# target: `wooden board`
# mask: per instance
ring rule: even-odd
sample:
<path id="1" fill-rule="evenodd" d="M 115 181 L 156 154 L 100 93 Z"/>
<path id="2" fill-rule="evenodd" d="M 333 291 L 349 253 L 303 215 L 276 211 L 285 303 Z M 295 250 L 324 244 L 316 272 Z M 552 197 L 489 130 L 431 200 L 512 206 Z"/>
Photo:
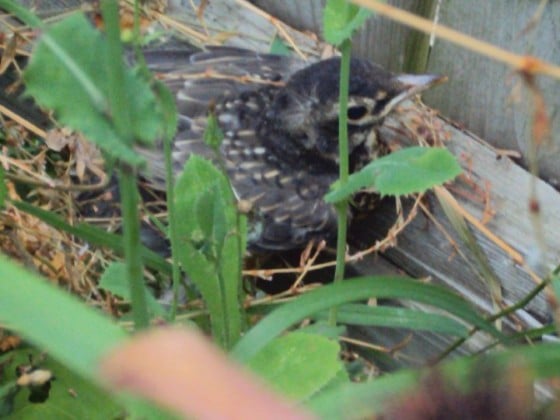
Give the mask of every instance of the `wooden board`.
<path id="1" fill-rule="evenodd" d="M 458 158 L 465 171 L 463 178 L 447 186 L 459 204 L 479 221 L 490 208 L 495 214 L 484 226 L 519 253 L 526 267 L 516 263 L 508 253 L 471 224 L 471 230 L 501 284 L 505 304 L 510 305 L 525 297 L 535 286 L 535 282 L 527 272 L 527 268 L 542 277 L 549 274 L 560 258 L 560 238 L 557 233 L 560 222 L 560 194 L 543 180 L 535 180 L 542 210 L 541 221 L 545 237 L 546 251 L 540 255 L 535 229 L 531 222 L 528 211 L 530 174 L 510 160 L 504 157 L 497 159 L 496 151 L 477 137 L 437 116 L 432 123 L 441 138 L 446 138 L 445 144 Z M 393 270 L 449 287 L 486 312 L 493 313 L 493 305 L 489 288 L 473 268 L 479 266 L 472 251 L 454 230 L 434 195 L 428 195 L 428 207 L 439 227 L 421 213 L 397 236 L 396 245 L 379 255 L 369 256 L 354 267 L 362 274 L 385 274 Z M 363 248 L 384 237 L 387 231 L 395 222 L 395 206 L 392 199 L 386 201 L 367 218 L 353 224 L 349 236 Z M 388 121 L 382 132 L 385 139 L 394 143 L 409 144 L 412 140 L 404 126 L 417 126 L 419 121 L 431 121 L 430 110 L 423 111 L 421 107 L 405 104 L 397 117 Z M 404 349 L 411 365 L 428 361 L 449 345 L 451 338 L 430 334 L 414 333 L 411 347 Z M 537 327 L 551 320 L 544 293 L 540 293 L 531 303 L 504 322 L 506 329 Z M 353 330 L 362 338 L 373 338 L 375 342 L 390 347 L 402 341 L 410 332 L 376 328 Z M 479 335 L 469 341 L 463 351 L 478 349 L 489 342 L 486 336 Z M 410 209 L 412 202 L 405 204 L 405 213 Z M 458 254 L 455 243 L 466 258 Z M 400 127 L 400 134 L 396 134 L 394 127 Z M 443 231 L 453 239 L 451 243 Z"/>
<path id="2" fill-rule="evenodd" d="M 506 66 L 489 58 L 477 55 L 447 42 L 436 39 L 427 58 L 426 37 L 401 25 L 375 15 L 354 38 L 354 51 L 356 55 L 370 59 L 394 71 L 422 70 L 421 63 L 427 62 L 427 71 L 448 75 L 451 81 L 446 87 L 426 95 L 425 101 L 432 106 L 443 111 L 446 116 L 460 122 L 496 147 L 519 150 L 527 158 L 532 122 L 532 99 L 517 76 Z M 560 18 L 560 2 L 548 1 L 539 18 L 540 1 L 512 0 L 487 1 L 483 0 L 461 1 L 388 0 L 389 4 L 431 19 L 437 14 L 438 22 L 521 55 L 527 54 L 560 65 L 560 34 L 557 29 Z M 551 119 L 551 144 L 540 151 L 539 161 L 541 174 L 556 185 L 560 185 L 560 167 L 557 163 L 560 157 L 560 81 L 547 77 L 540 77 L 537 82 L 543 93 Z M 321 0 L 300 1 L 288 0 L 256 0 L 256 4 L 302 30 L 311 30 L 321 34 Z"/>

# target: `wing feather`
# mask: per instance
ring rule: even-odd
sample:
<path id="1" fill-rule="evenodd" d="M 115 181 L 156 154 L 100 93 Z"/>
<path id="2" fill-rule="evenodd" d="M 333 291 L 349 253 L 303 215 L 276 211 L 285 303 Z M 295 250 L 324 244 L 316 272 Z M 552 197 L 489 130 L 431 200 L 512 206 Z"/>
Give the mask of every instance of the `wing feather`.
<path id="1" fill-rule="evenodd" d="M 326 231 L 335 230 L 336 216 L 334 209 L 323 201 L 323 197 L 333 179 L 300 171 L 294 174 L 281 167 L 276 159 L 267 159 L 267 150 L 263 145 L 263 140 L 256 137 L 251 121 L 238 116 L 234 110 L 227 112 L 227 104 L 245 95 L 245 113 L 258 112 L 267 104 L 247 95 L 263 88 L 266 83 L 280 84 L 305 65 L 302 61 L 293 58 L 264 54 L 228 47 L 212 47 L 202 52 L 195 53 L 172 49 L 150 51 L 145 54 L 148 65 L 154 71 L 163 73 L 162 77 L 176 96 L 177 104 L 180 115 L 178 130 L 173 146 L 173 157 L 176 173 L 180 171 L 188 157 L 194 153 L 213 159 L 216 155 L 202 141 L 208 107 L 211 101 L 223 105 L 219 118 L 226 135 L 221 147 L 221 152 L 237 198 L 252 203 L 249 241 L 253 249 L 268 250 L 279 250 L 305 246 L 310 239 L 322 237 Z M 148 178 L 155 188 L 163 189 L 165 185 L 161 144 L 155 150 L 139 149 L 149 162 Z"/>

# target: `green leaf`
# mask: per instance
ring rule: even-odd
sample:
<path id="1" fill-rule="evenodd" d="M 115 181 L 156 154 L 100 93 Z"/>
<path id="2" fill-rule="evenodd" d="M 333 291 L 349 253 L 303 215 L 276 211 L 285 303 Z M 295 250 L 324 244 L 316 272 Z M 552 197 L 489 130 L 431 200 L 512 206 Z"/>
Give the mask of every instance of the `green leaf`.
<path id="1" fill-rule="evenodd" d="M 336 45 L 340 45 L 343 41 L 351 38 L 353 32 L 361 26 L 372 14 L 372 12 L 350 3 L 346 0 L 328 0 L 324 9 L 323 20 L 323 31 L 325 40 L 329 43 Z"/>
<path id="2" fill-rule="evenodd" d="M 174 95 L 173 95 L 168 86 L 161 81 L 157 80 L 153 80 L 153 87 L 156 99 L 162 112 L 163 121 L 165 122 L 165 137 L 171 139 L 175 136 L 178 124 L 178 114 Z"/>
<path id="3" fill-rule="evenodd" d="M 224 135 L 218 123 L 217 117 L 213 109 L 211 109 L 208 115 L 207 119 L 207 123 L 206 127 L 204 131 L 203 138 L 205 143 L 214 150 L 217 151 L 220 146 L 223 139 Z"/>
<path id="4" fill-rule="evenodd" d="M 118 296 L 128 301 L 131 301 L 131 294 L 129 285 L 126 278 L 126 267 L 124 263 L 118 262 L 114 262 L 105 269 L 98 286 L 110 292 L 114 295 Z M 148 310 L 152 316 L 165 317 L 165 311 L 147 287 L 145 288 Z"/>
<path id="5" fill-rule="evenodd" d="M 111 156 L 132 165 L 140 165 L 144 159 L 127 143 L 130 139 L 123 139 L 115 128 L 110 104 L 117 102 L 112 100 L 108 80 L 108 72 L 116 65 L 124 66 L 124 63 L 108 63 L 106 59 L 108 51 L 107 43 L 99 32 L 94 30 L 82 14 L 76 14 L 58 23 L 45 32 L 35 49 L 24 76 L 28 93 L 34 96 L 38 103 L 44 107 L 53 109 L 61 122 L 83 133 Z M 160 133 L 162 119 L 154 96 L 146 82 L 129 70 L 124 73 L 124 90 L 127 97 L 116 103 L 122 103 L 128 108 L 131 120 L 129 128 L 133 139 L 147 144 L 152 143 Z"/>
<path id="6" fill-rule="evenodd" d="M 187 162 L 175 188 L 175 204 L 177 213 L 185 216 L 178 220 L 176 228 L 179 244 L 176 254 L 184 269 L 201 292 L 210 313 L 213 335 L 221 346 L 229 349 L 240 335 L 242 323 L 240 302 L 241 286 L 241 266 L 245 248 L 246 223 L 244 218 L 238 215 L 233 194 L 226 176 L 205 159 L 193 155 Z"/>
<path id="7" fill-rule="evenodd" d="M 243 266 L 243 259 L 245 255 L 247 232 L 247 220 L 245 216 L 237 213 L 237 209 L 234 206 L 229 209 L 236 215 L 236 224 L 232 229 L 228 229 L 228 233 L 225 237 L 220 258 L 219 273 L 223 287 L 224 304 L 230 314 L 228 318 L 228 326 L 230 337 L 228 349 L 232 347 L 236 343 L 240 336 L 244 326 L 243 308 L 242 304 L 243 290 L 242 277 L 241 273 Z"/>
<path id="8" fill-rule="evenodd" d="M 75 297 L 57 288 L 35 274 L 29 272 L 0 255 L 0 323 L 8 328 L 16 330 L 39 347 L 47 349 L 48 353 L 84 377 L 94 381 L 98 379 L 97 365 L 101 356 L 116 345 L 123 342 L 129 336 L 108 317 L 93 309 L 86 306 Z"/>
<path id="9" fill-rule="evenodd" d="M 42 390 L 33 390 L 28 387 L 20 388 L 16 394 L 10 412 L 3 415 L 10 414 L 10 418 L 41 419 L 68 418 L 117 418 L 123 415 L 124 411 L 123 407 L 116 403 L 110 395 L 99 387 L 79 376 L 47 355 L 46 357 L 38 351 L 28 347 L 24 347 L 10 353 L 9 355 L 0 360 L 0 365 L 4 366 L 2 381 L 15 384 L 16 378 L 16 367 L 30 364 L 30 357 L 33 365 L 39 369 L 51 371 L 55 379 L 51 381 L 48 397 L 43 403 L 32 403 L 28 400 L 32 392 L 38 394 Z M 69 393 L 70 388 L 73 392 L 74 396 Z"/>
<path id="10" fill-rule="evenodd" d="M 99 362 L 108 352 L 124 342 L 129 336 L 124 330 L 99 311 L 88 307 L 77 298 L 57 288 L 45 279 L 27 271 L 0 254 L 0 324 L 17 332 L 27 340 L 48 353 L 49 358 L 52 357 L 91 383 L 100 383 L 99 374 Z M 138 405 L 147 406 L 136 399 L 129 398 L 125 399 L 118 396 L 119 401 L 124 402 L 129 412 Z M 66 398 L 73 398 L 68 392 L 69 387 L 62 385 L 60 389 Z M 78 402 L 86 400 L 86 396 L 78 395 Z M 87 392 L 77 381 L 71 382 Z M 104 408 L 113 410 L 111 406 L 104 404 Z M 48 418 L 43 415 L 36 418 Z M 52 418 L 60 418 L 59 414 Z M 0 406 L 0 410 L 6 408 Z M 153 405 L 149 407 L 153 411 Z"/>
<path id="11" fill-rule="evenodd" d="M 197 219 L 196 218 L 197 225 L 200 229 L 203 236 L 202 240 L 206 242 L 204 246 L 204 251 L 208 258 L 217 261 L 220 257 L 221 251 L 228 228 L 227 224 L 226 215 L 224 211 L 226 204 L 223 199 L 218 180 L 207 185 L 207 189 L 199 193 L 195 202 L 194 209 Z"/>
<path id="12" fill-rule="evenodd" d="M 381 195 L 402 195 L 423 192 L 432 187 L 451 180 L 461 173 L 461 168 L 456 159 L 447 149 L 441 148 L 417 147 L 410 147 L 375 160 L 356 173 L 350 175 L 348 182 L 342 187 L 338 186 L 324 197 L 326 201 L 332 203 L 338 202 L 365 188 L 372 188 Z"/>
<path id="13" fill-rule="evenodd" d="M 337 342 L 322 336 L 299 332 L 295 332 L 275 339 L 262 349 L 250 362 L 248 366 L 268 382 L 274 390 L 285 395 L 290 398 L 299 401 L 306 400 L 329 384 L 341 372 L 345 370 L 338 356 L 340 348 Z"/>
<path id="14" fill-rule="evenodd" d="M 347 334 L 347 329 L 345 325 L 332 326 L 326 322 L 319 320 L 311 324 L 298 329 L 298 331 L 310 334 L 320 335 L 328 338 L 337 339 L 339 336 Z"/>
<path id="15" fill-rule="evenodd" d="M 203 241 L 211 241 L 214 215 L 214 202 L 216 195 L 215 187 L 217 182 L 212 185 L 206 185 L 207 189 L 198 193 L 194 202 L 193 211 L 195 217 L 193 221 L 198 230 L 195 230 L 191 238 L 199 248 L 202 247 Z M 215 253 L 211 253 L 206 250 L 205 255 L 215 257 Z"/>
<path id="16" fill-rule="evenodd" d="M 377 276 L 346 280 L 342 283 L 328 285 L 301 296 L 296 300 L 283 305 L 264 318 L 254 327 L 245 334 L 232 351 L 232 355 L 237 359 L 243 362 L 250 360 L 258 351 L 274 338 L 299 321 L 331 307 L 354 301 L 373 297 L 415 300 L 445 310 L 463 321 L 473 325 L 501 340 L 505 339 L 503 335 L 484 319 L 461 297 L 440 286 L 420 283 L 411 279 L 402 277 Z"/>
<path id="17" fill-rule="evenodd" d="M 338 312 L 338 320 L 345 324 L 389 327 L 396 328 L 404 328 L 413 330 L 428 331 L 438 333 L 449 334 L 461 337 L 468 337 L 468 330 L 464 325 L 454 320 L 447 316 L 419 311 L 406 308 L 402 308 L 383 306 L 368 306 L 364 304 L 347 304 L 339 307 Z M 316 316 L 320 319 L 327 319 L 328 314 L 325 311 Z"/>
<path id="18" fill-rule="evenodd" d="M 418 384 L 420 373 L 415 371 L 399 371 L 371 380 L 365 383 L 345 383 L 327 390 L 313 397 L 306 404 L 307 408 L 313 411 L 320 419 L 356 419 L 375 418 L 381 414 L 387 403 L 400 394 L 411 390 Z"/>
<path id="19" fill-rule="evenodd" d="M 280 55 L 285 56 L 289 56 L 293 53 L 292 52 L 289 46 L 277 35 L 276 35 L 273 40 L 269 50 L 270 54 Z"/>

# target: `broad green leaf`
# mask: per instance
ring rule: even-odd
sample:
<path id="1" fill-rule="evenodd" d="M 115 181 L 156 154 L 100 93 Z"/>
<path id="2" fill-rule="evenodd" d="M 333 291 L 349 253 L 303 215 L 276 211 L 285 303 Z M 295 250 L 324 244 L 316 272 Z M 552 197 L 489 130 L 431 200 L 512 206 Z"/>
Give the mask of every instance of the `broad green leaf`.
<path id="1" fill-rule="evenodd" d="M 342 304 L 372 297 L 383 298 L 408 299 L 424 303 L 446 311 L 463 321 L 475 326 L 501 340 L 505 339 L 503 335 L 477 313 L 466 300 L 444 288 L 436 285 L 420 283 L 412 279 L 403 277 L 377 276 L 373 277 L 356 278 L 325 286 L 301 296 L 297 300 L 285 304 L 276 309 L 245 334 L 232 351 L 232 355 L 238 360 L 244 362 L 249 360 L 263 347 L 275 337 L 296 323 L 319 312 Z"/>
<path id="2" fill-rule="evenodd" d="M 232 337 L 230 349 L 233 345 L 233 339 L 237 342 L 244 325 L 245 321 L 243 317 L 242 306 L 243 287 L 241 274 L 246 247 L 247 227 L 247 221 L 245 216 L 236 213 L 236 208 L 231 208 L 237 218 L 236 222 L 237 224 L 233 229 L 228 230 L 228 234 L 225 236 L 220 257 L 219 272 L 224 289 L 224 296 L 225 300 L 224 304 L 231 315 L 228 319 L 230 335 Z"/>
<path id="3" fill-rule="evenodd" d="M 47 350 L 49 354 L 79 374 L 91 380 L 97 380 L 97 364 L 101 356 L 116 345 L 123 342 L 128 335 L 108 317 L 93 309 L 86 306 L 75 297 L 57 288 L 35 274 L 29 272 L 0 255 L 0 324 L 16 331 L 36 345 Z"/>
<path id="4" fill-rule="evenodd" d="M 124 263 L 118 262 L 114 262 L 105 269 L 98 286 L 110 292 L 114 295 L 118 296 L 128 301 L 131 300 L 130 288 L 126 278 L 126 267 Z M 165 312 L 163 308 L 157 301 L 148 288 L 145 288 L 148 310 L 152 316 L 165 317 Z"/>
<path id="5" fill-rule="evenodd" d="M 217 261 L 220 257 L 222 248 L 228 227 L 226 217 L 224 210 L 226 204 L 221 194 L 219 179 L 207 185 L 206 191 L 200 192 L 195 203 L 194 210 L 197 217 L 197 225 L 200 229 L 203 236 L 202 240 L 205 244 L 200 244 L 208 258 Z"/>
<path id="6" fill-rule="evenodd" d="M 339 307 L 336 319 L 345 324 L 375 326 L 402 328 L 448 334 L 463 337 L 468 337 L 468 330 L 464 325 L 444 315 L 434 314 L 406 308 L 402 308 L 383 306 L 370 306 L 363 304 L 347 304 Z M 325 311 L 316 316 L 320 319 L 327 319 L 328 314 Z"/>
<path id="7" fill-rule="evenodd" d="M 216 185 L 218 181 L 211 184 L 206 185 L 206 190 L 198 192 L 193 208 L 193 212 L 195 217 L 194 221 L 198 229 L 193 236 L 192 240 L 196 242 L 196 246 L 200 248 L 205 247 L 205 254 L 209 257 L 216 258 L 216 253 L 210 250 L 213 237 L 214 207 L 214 202 L 216 199 Z"/>
<path id="8" fill-rule="evenodd" d="M 352 37 L 352 33 L 357 29 L 371 16 L 372 12 L 350 3 L 346 0 L 328 0 L 324 9 L 323 20 L 323 32 L 325 40 L 330 43 L 336 45 L 340 45 L 343 41 Z"/>
<path id="9" fill-rule="evenodd" d="M 325 200 L 331 203 L 338 202 L 365 188 L 372 188 L 381 195 L 403 195 L 423 192 L 432 187 L 454 179 L 461 172 L 461 168 L 454 156 L 447 149 L 441 148 L 417 147 L 410 147 L 375 160 L 356 173 L 350 175 L 348 182 L 343 186 L 335 185 L 335 189 L 325 196 Z"/>
<path id="10" fill-rule="evenodd" d="M 108 63 L 106 59 L 107 55 L 107 44 L 101 33 L 93 29 L 83 15 L 76 14 L 50 27 L 43 35 L 36 47 L 24 74 L 28 94 L 32 94 L 40 105 L 54 110 L 61 122 L 83 133 L 112 157 L 136 165 L 144 161 L 127 142 L 131 139 L 122 139 L 116 130 L 111 115 L 110 103 L 112 103 L 107 74 L 116 65 L 124 66 L 124 63 Z M 126 96 L 121 102 L 128 107 L 131 119 L 131 134 L 134 140 L 151 144 L 160 133 L 162 120 L 155 97 L 149 89 L 149 85 L 129 69 L 125 74 L 124 80 Z"/>
<path id="11" fill-rule="evenodd" d="M 201 292 L 209 311 L 214 338 L 224 347 L 229 348 L 238 338 L 241 331 L 240 283 L 241 263 L 245 245 L 245 220 L 237 212 L 233 195 L 227 177 L 208 161 L 198 156 L 192 156 L 186 164 L 183 172 L 177 182 L 175 190 L 175 204 L 177 213 L 185 216 L 178 220 L 176 228 L 179 242 L 176 254 L 184 269 Z"/>
<path id="12" fill-rule="evenodd" d="M 18 387 L 16 386 L 15 381 L 11 381 L 7 382 L 3 381 L 4 383 L 0 384 L 0 418 L 5 418 L 10 415 L 14 411 L 15 407 L 15 399 L 19 391 Z"/>
<path id="13" fill-rule="evenodd" d="M 295 400 L 300 401 L 307 399 L 328 385 L 340 372 L 344 372 L 344 366 L 338 356 L 340 348 L 336 341 L 323 336 L 299 332 L 294 332 L 273 340 L 251 359 L 248 366 L 268 382 L 273 389 Z"/>
<path id="14" fill-rule="evenodd" d="M 56 359 L 74 372 L 92 383 L 99 383 L 99 362 L 108 352 L 126 341 L 128 334 L 108 317 L 96 310 L 87 306 L 77 298 L 51 284 L 47 280 L 29 272 L 0 255 L 0 324 L 16 331 L 27 340 L 48 353 L 48 357 Z M 139 406 L 146 412 L 159 412 L 155 407 L 131 397 L 125 398 L 118 396 L 118 400 L 124 404 L 130 413 Z M 68 392 L 69 388 L 63 387 L 66 398 L 74 398 Z M 78 399 L 83 401 L 87 397 L 78 395 Z M 111 409 L 106 403 L 104 408 Z M 36 418 L 48 418 L 43 415 Z M 59 414 L 52 418 L 60 418 Z"/>

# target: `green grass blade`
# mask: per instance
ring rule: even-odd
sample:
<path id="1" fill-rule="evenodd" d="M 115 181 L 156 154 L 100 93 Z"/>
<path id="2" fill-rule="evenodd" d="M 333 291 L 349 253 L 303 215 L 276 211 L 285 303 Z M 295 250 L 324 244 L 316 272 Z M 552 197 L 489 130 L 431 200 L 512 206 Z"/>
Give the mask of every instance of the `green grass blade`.
<path id="1" fill-rule="evenodd" d="M 127 334 L 107 317 L 95 310 L 87 307 L 76 298 L 50 284 L 35 274 L 29 272 L 0 255 L 0 323 L 6 327 L 16 330 L 37 346 L 47 349 L 49 354 L 86 378 L 97 381 L 97 365 L 101 356 L 127 338 Z"/>
<path id="2" fill-rule="evenodd" d="M 378 326 L 396 328 L 403 328 L 422 331 L 427 331 L 464 337 L 468 337 L 468 329 L 462 324 L 444 315 L 434 314 L 406 308 L 382 306 L 370 306 L 363 304 L 347 304 L 339 307 L 338 316 L 338 321 L 345 324 L 371 326 Z M 319 313 L 316 318 L 323 319 L 327 318 L 327 313 Z"/>
<path id="3" fill-rule="evenodd" d="M 87 224 L 79 224 L 75 226 L 70 225 L 61 217 L 53 213 L 34 206 L 28 203 L 21 201 L 12 201 L 11 203 L 18 209 L 38 218 L 53 227 L 75 236 L 95 246 L 106 247 L 122 255 L 124 249 L 122 236 L 110 233 L 103 230 Z M 159 272 L 169 275 L 171 272 L 171 265 L 162 257 L 156 253 L 144 247 L 143 246 L 142 251 L 143 260 L 147 266 Z"/>
<path id="4" fill-rule="evenodd" d="M 278 308 L 262 320 L 248 332 L 244 336 L 233 349 L 232 353 L 235 358 L 243 362 L 247 361 L 276 336 L 299 321 L 316 313 L 330 308 L 337 305 L 371 297 L 409 299 L 424 303 L 445 310 L 466 322 L 478 327 L 502 341 L 505 337 L 482 317 L 476 313 L 469 303 L 459 296 L 440 286 L 420 283 L 411 279 L 402 277 L 378 276 L 351 279 L 339 284 L 332 284 L 306 294 Z"/>

